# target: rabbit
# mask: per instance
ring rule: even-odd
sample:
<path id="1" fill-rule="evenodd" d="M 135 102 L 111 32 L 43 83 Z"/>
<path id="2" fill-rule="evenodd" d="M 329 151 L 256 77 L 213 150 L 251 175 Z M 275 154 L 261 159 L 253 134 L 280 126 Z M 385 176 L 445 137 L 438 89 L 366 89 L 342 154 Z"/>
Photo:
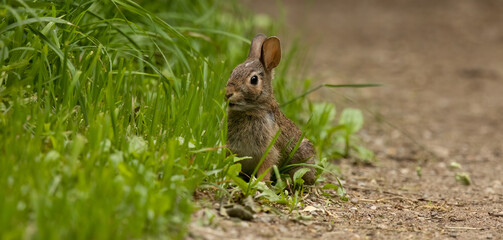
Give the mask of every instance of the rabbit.
<path id="1" fill-rule="evenodd" d="M 287 159 L 302 135 L 298 127 L 280 111 L 279 104 L 274 98 L 272 82 L 273 78 L 273 69 L 280 63 L 281 57 L 280 40 L 276 37 L 267 37 L 263 34 L 258 34 L 253 38 L 247 59 L 233 69 L 226 85 L 225 99 L 229 102 L 228 109 L 228 122 L 227 145 L 231 152 L 240 157 L 248 156 L 252 159 L 241 160 L 242 171 L 247 177 L 251 175 L 279 129 L 281 131 L 279 136 L 258 170 L 256 175 L 260 175 L 268 171 L 262 181 L 271 181 L 272 165 L 297 164 L 301 163 L 314 164 L 315 151 L 312 143 L 308 139 L 303 138 L 298 149 L 289 161 Z M 315 183 L 315 173 L 313 167 L 308 167 L 309 171 L 303 175 L 304 184 L 311 185 Z M 305 166 L 296 166 L 287 173 L 293 177 L 294 172 Z"/>

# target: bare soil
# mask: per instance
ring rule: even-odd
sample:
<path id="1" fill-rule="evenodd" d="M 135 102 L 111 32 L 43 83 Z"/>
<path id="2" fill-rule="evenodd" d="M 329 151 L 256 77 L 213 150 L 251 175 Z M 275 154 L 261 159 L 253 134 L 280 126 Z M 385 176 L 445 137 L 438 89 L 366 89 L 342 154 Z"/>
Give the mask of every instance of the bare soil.
<path id="1" fill-rule="evenodd" d="M 416 1 L 384 0 L 377 1 L 331 0 L 306 1 L 296 0 L 285 1 L 278 7 L 276 0 L 245 1 L 258 14 L 265 14 L 277 19 L 283 9 L 286 15 L 286 28 L 278 34 L 285 44 L 296 36 L 310 49 L 309 75 L 325 83 L 383 83 L 382 88 L 323 90 L 312 97 L 332 100 L 340 110 L 345 107 L 356 107 L 365 110 L 367 121 L 361 135 L 366 145 L 376 153 L 378 162 L 372 166 L 352 163 L 348 159 L 340 162 L 347 192 L 352 200 L 345 203 L 318 196 L 315 191 L 309 195 L 300 211 L 289 213 L 286 207 L 278 208 L 286 214 L 258 213 L 252 221 L 241 221 L 219 216 L 217 204 L 197 211 L 190 227 L 189 239 L 467 239 L 503 239 L 503 2 L 474 0 Z M 457 172 L 466 172 L 473 182 L 468 186 L 462 185 L 454 178 Z M 458 162 L 462 169 L 451 169 L 451 162 Z M 310 220 L 298 215 L 311 215 Z"/>

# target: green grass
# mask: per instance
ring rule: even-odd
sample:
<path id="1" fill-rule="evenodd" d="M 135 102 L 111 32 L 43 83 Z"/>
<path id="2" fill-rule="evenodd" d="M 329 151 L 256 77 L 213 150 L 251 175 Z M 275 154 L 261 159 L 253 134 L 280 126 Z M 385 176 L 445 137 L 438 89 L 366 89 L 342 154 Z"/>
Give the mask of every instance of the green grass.
<path id="1" fill-rule="evenodd" d="M 133 238 L 148 236 L 182 236 L 191 212 L 191 193 L 205 179 L 219 178 L 218 174 L 210 174 L 212 170 L 221 170 L 227 163 L 224 151 L 192 152 L 207 147 L 215 147 L 225 143 L 223 87 L 231 67 L 244 57 L 247 40 L 243 40 L 245 22 L 237 20 L 233 8 L 217 1 L 168 1 L 153 3 L 145 1 L 140 5 L 130 1 L 106 1 L 27 2 L 20 1 L 4 2 L 0 9 L 1 56 L 0 97 L 1 110 L 0 127 L 1 142 L 0 179 L 0 239 L 14 239 L 33 235 L 41 239 L 63 238 L 90 239 Z"/>
<path id="2" fill-rule="evenodd" d="M 233 1 L 194 0 L 190 1 L 146 1 L 116 0 L 94 1 L 3 1 L 0 7 L 0 239 L 87 239 L 180 238 L 184 236 L 194 206 L 192 195 L 197 187 L 204 183 L 224 188 L 235 185 L 227 173 L 233 165 L 233 156 L 226 157 L 226 150 L 222 148 L 226 141 L 226 104 L 223 97 L 225 83 L 232 68 L 246 57 L 250 38 L 255 34 L 253 25 L 264 20 L 251 18 Z M 311 114 L 313 103 L 297 100 L 284 107 L 285 113 L 307 129 L 317 128 L 321 124 L 331 125 L 332 105 Z M 290 55 L 286 55 L 275 83 L 278 99 L 283 103 L 303 93 L 286 83 Z M 326 137 L 316 143 L 319 149 L 328 147 Z M 329 135 L 338 141 L 346 135 L 335 135 Z M 324 122 L 319 120 L 320 115 L 329 115 Z M 307 130 L 313 137 L 320 132 Z M 318 123 L 309 128 L 311 122 Z M 327 151 L 321 150 L 320 157 Z"/>

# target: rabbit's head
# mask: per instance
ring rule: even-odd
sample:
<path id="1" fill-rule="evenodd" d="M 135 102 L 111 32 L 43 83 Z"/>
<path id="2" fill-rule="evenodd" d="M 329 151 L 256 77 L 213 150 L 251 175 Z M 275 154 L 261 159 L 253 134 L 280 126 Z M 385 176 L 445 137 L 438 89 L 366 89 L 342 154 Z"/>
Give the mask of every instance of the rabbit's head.
<path id="1" fill-rule="evenodd" d="M 230 76 L 226 86 L 226 100 L 229 100 L 229 111 L 246 111 L 248 112 L 256 110 L 267 109 L 271 104 L 275 103 L 272 86 L 273 70 L 279 63 L 281 59 L 281 51 L 279 38 L 271 37 L 267 38 L 264 34 L 258 34 L 253 38 L 248 57 L 245 62 L 235 67 Z"/>

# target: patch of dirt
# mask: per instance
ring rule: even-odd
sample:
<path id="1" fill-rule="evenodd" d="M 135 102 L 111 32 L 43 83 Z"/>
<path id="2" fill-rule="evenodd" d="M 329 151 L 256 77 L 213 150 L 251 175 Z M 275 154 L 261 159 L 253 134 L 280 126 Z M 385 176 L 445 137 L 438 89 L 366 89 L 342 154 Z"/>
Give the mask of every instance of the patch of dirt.
<path id="1" fill-rule="evenodd" d="M 315 206 L 307 212 L 313 219 L 298 219 L 297 214 L 305 215 L 306 211 L 283 215 L 260 213 L 251 221 L 235 221 L 229 218 L 218 217 L 218 207 L 206 208 L 198 211 L 190 228 L 189 239 L 363 239 L 423 239 L 453 238 L 462 239 L 503 239 L 503 2 L 470 0 L 422 1 L 383 0 L 379 1 L 328 0 L 308 1 L 294 0 L 284 1 L 280 9 L 273 0 L 245 1 L 255 12 L 277 17 L 281 9 L 285 10 L 287 27 L 279 36 L 286 43 L 295 36 L 301 36 L 301 42 L 309 45 L 311 60 L 309 74 L 324 83 L 384 83 L 383 88 L 322 90 L 313 98 L 332 99 L 339 109 L 352 106 L 365 110 L 367 122 L 361 135 L 367 145 L 377 154 L 378 162 L 375 166 L 354 165 L 346 161 L 340 162 L 346 189 L 352 200 L 342 204 L 311 194 L 306 201 L 306 206 Z M 473 183 L 466 187 L 455 180 L 455 172 L 467 172 Z M 210 216 L 216 216 L 210 224 L 199 224 Z M 462 169 L 451 169 L 451 162 L 460 163 Z"/>

